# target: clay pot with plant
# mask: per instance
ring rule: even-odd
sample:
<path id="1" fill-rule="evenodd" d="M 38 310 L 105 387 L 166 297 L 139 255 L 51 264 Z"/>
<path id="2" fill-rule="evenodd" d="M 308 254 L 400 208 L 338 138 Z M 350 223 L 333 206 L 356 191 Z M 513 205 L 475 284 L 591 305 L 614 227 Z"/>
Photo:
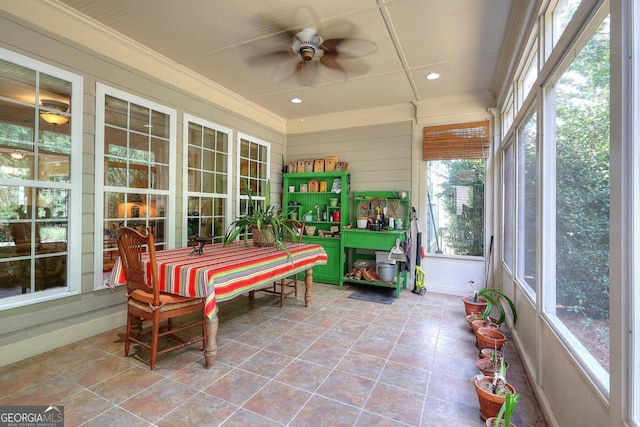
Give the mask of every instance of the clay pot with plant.
<path id="1" fill-rule="evenodd" d="M 480 407 L 480 414 L 483 419 L 493 417 L 497 417 L 506 399 L 507 394 L 515 395 L 516 391 L 514 387 L 506 381 L 506 368 L 504 364 L 504 359 L 502 359 L 501 365 L 499 370 L 493 377 L 481 375 L 474 377 L 474 385 L 477 395 Z"/>
<path id="2" fill-rule="evenodd" d="M 516 393 L 517 394 L 509 394 L 505 395 L 505 401 L 501 407 L 499 412 L 497 416 L 493 417 L 487 418 L 485 423 L 486 427 L 502 427 L 506 426 L 513 427 L 517 427 L 516 425 L 510 422 L 511 417 L 514 411 L 517 404 L 517 401 L 520 395 Z"/>
<path id="3" fill-rule="evenodd" d="M 465 311 L 467 316 L 476 313 L 481 313 L 480 317 L 486 319 L 491 317 L 493 311 L 497 309 L 498 316 L 494 323 L 501 325 L 506 319 L 506 311 L 502 301 L 506 302 L 510 309 L 514 326 L 517 321 L 517 310 L 514 303 L 505 293 L 498 289 L 494 288 L 484 288 L 473 292 L 471 296 L 464 297 L 463 301 L 465 305 Z M 473 280 L 469 282 L 472 287 Z"/>
<path id="4" fill-rule="evenodd" d="M 476 361 L 476 366 L 484 376 L 494 376 L 497 371 L 498 373 L 502 357 L 498 358 L 481 358 Z M 505 373 L 509 365 L 507 361 L 504 362 L 505 368 Z"/>
<path id="5" fill-rule="evenodd" d="M 480 351 L 484 349 L 489 348 L 497 350 L 501 350 L 503 345 L 506 340 L 506 336 L 495 328 L 480 327 L 476 332 L 476 338 L 477 346 Z"/>

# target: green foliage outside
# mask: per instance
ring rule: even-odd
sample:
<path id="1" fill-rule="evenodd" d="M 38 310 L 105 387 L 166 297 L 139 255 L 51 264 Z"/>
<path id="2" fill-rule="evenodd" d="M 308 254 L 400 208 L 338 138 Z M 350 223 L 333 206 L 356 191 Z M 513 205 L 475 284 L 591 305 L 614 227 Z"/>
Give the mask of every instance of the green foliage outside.
<path id="1" fill-rule="evenodd" d="M 437 200 L 444 209 L 447 218 L 439 218 L 436 231 L 447 251 L 455 255 L 484 256 L 484 196 L 485 160 L 478 160 L 460 159 L 462 160 L 440 161 L 430 162 L 430 181 L 439 182 L 438 189 L 433 195 L 433 204 Z M 468 198 L 459 210 L 456 199 L 461 188 L 468 192 Z"/>
<path id="2" fill-rule="evenodd" d="M 556 209 L 556 302 L 559 307 L 578 312 L 591 319 L 609 319 L 609 222 L 610 173 L 609 154 L 610 128 L 610 82 L 609 29 L 607 20 L 584 47 L 556 85 Z"/>

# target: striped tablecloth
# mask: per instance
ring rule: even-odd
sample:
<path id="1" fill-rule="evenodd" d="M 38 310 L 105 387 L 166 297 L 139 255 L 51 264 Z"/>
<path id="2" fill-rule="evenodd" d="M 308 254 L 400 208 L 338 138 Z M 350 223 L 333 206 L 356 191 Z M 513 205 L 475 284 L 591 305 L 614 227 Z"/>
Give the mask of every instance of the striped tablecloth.
<path id="1" fill-rule="evenodd" d="M 158 277 L 160 290 L 185 296 L 196 297 L 206 297 L 205 313 L 210 319 L 217 314 L 217 302 L 231 299 L 241 294 L 287 276 L 301 272 L 318 265 L 327 264 L 327 255 L 322 246 L 307 244 L 287 244 L 291 257 L 284 251 L 271 247 L 246 246 L 243 242 L 236 242 L 228 246 L 217 244 L 205 245 L 203 255 L 191 255 L 193 247 L 157 251 L 156 256 L 159 273 Z M 114 265 L 107 284 L 111 286 L 125 285 L 126 280 L 119 258 Z M 151 280 L 149 264 L 147 263 L 147 281 Z"/>

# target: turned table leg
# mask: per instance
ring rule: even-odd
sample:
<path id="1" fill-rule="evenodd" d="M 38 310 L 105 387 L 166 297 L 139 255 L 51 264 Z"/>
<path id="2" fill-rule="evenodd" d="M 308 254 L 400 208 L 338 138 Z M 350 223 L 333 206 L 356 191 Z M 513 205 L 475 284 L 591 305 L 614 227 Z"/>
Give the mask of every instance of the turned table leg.
<path id="1" fill-rule="evenodd" d="M 312 268 L 308 268 L 310 269 L 306 269 L 305 274 L 305 307 L 310 307 L 311 305 L 311 298 L 312 288 L 313 274 L 312 276 L 313 271 Z"/>
<path id="2" fill-rule="evenodd" d="M 205 325 L 205 329 L 207 341 L 204 351 L 205 361 L 205 367 L 208 369 L 213 369 L 215 362 L 217 351 L 217 343 L 216 339 L 217 335 L 219 320 L 217 314 L 212 318 L 207 317 Z"/>

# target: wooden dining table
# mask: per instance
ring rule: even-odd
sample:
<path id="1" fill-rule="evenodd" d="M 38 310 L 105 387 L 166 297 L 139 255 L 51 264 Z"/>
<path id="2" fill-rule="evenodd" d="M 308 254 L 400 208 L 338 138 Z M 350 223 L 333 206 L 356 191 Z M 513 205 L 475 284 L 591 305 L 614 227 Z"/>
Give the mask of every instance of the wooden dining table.
<path id="1" fill-rule="evenodd" d="M 262 247 L 247 245 L 243 242 L 236 242 L 230 245 L 212 244 L 204 246 L 202 254 L 195 254 L 192 247 L 156 251 L 159 287 L 163 291 L 184 296 L 205 298 L 206 332 L 207 342 L 204 352 L 206 367 L 210 368 L 214 365 L 217 351 L 218 303 L 260 288 L 291 275 L 305 272 L 305 307 L 311 306 L 312 277 L 313 266 L 327 264 L 327 255 L 321 245 L 311 244 L 286 243 L 289 252 L 272 247 Z M 119 258 L 117 258 L 106 285 L 113 287 L 126 284 L 126 278 Z M 147 282 L 151 281 L 150 265 L 147 258 Z"/>

